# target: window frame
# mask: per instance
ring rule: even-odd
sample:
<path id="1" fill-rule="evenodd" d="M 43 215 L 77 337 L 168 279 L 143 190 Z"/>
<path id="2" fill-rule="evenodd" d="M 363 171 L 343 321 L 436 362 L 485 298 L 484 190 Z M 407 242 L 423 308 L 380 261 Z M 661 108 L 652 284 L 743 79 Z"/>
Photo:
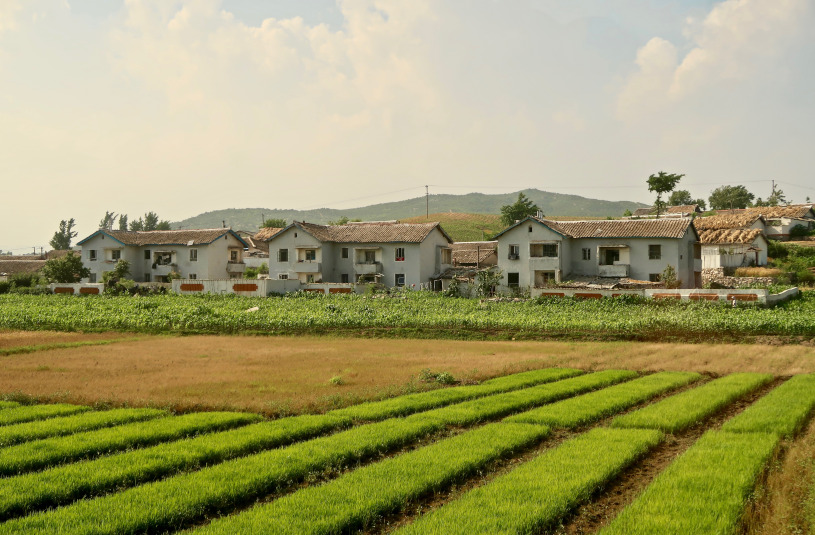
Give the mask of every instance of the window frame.
<path id="1" fill-rule="evenodd" d="M 648 248 L 648 252 L 649 260 L 662 260 L 662 255 L 661 244 L 649 244 Z"/>
<path id="2" fill-rule="evenodd" d="M 88 253 L 88 260 L 92 262 L 98 261 L 98 259 L 97 250 L 93 249 L 95 250 L 89 250 Z"/>
<path id="3" fill-rule="evenodd" d="M 189 261 L 192 262 L 197 262 L 198 260 L 198 249 L 196 248 L 194 249 L 190 249 L 189 252 Z M 235 253 L 235 250 L 231 252 Z"/>
<path id="4" fill-rule="evenodd" d="M 395 261 L 400 262 L 406 261 L 405 260 L 405 248 L 403 247 L 397 247 L 394 249 Z"/>
<path id="5" fill-rule="evenodd" d="M 148 260 L 148 261 L 152 259 L 151 250 L 147 249 L 146 249 L 144 251 L 144 260 Z"/>
<path id="6" fill-rule="evenodd" d="M 349 249 L 348 247 L 345 247 L 341 248 L 341 258 L 344 259 L 348 259 L 349 257 Z"/>
<path id="7" fill-rule="evenodd" d="M 120 249 L 112 249 L 111 252 L 111 259 L 112 261 L 116 261 L 121 260 L 122 254 L 122 250 Z"/>
<path id="8" fill-rule="evenodd" d="M 508 253 L 508 259 L 513 260 L 520 260 L 520 244 L 509 244 Z"/>
<path id="9" fill-rule="evenodd" d="M 279 250 L 278 248 L 277 261 L 280 262 L 289 262 L 289 249 L 285 248 L 280 248 Z"/>
<path id="10" fill-rule="evenodd" d="M 591 248 L 582 248 L 582 260 L 587 261 L 591 260 Z"/>
<path id="11" fill-rule="evenodd" d="M 406 285 L 406 277 L 404 273 L 397 273 L 395 274 L 394 275 L 394 287 L 405 287 Z M 400 284 L 400 280 L 401 278 L 401 282 Z"/>
<path id="12" fill-rule="evenodd" d="M 507 272 L 507 286 L 511 288 L 515 288 L 520 287 L 520 272 Z M 515 282 L 511 282 L 511 278 L 515 278 Z"/>

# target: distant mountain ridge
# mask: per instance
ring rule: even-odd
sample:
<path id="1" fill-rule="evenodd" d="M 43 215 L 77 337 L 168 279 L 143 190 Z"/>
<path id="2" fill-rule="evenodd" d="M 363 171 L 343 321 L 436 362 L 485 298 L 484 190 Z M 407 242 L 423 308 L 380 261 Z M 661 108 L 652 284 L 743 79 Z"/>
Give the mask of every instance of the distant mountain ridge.
<path id="1" fill-rule="evenodd" d="M 208 212 L 180 221 L 171 223 L 173 228 L 215 228 L 224 225 L 233 229 L 250 231 L 258 229 L 264 218 L 281 218 L 290 223 L 294 220 L 322 224 L 345 217 L 367 221 L 406 219 L 426 215 L 426 197 L 422 197 L 349 209 L 337 209 L 325 208 L 313 210 L 296 210 L 257 208 L 225 209 Z M 533 189 L 527 189 L 521 191 L 542 209 L 545 216 L 596 217 L 620 217 L 627 209 L 632 211 L 648 205 L 627 201 L 607 201 L 566 194 L 551 193 Z M 429 213 L 454 212 L 477 214 L 500 214 L 500 207 L 515 202 L 519 192 L 503 194 L 472 193 L 460 195 L 443 194 L 429 195 Z"/>

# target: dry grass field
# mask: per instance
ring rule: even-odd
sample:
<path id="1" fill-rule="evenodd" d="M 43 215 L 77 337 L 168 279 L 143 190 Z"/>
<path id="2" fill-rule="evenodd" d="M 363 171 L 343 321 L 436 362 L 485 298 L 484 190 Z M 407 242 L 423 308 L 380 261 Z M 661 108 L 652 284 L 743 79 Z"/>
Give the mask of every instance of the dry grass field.
<path id="1" fill-rule="evenodd" d="M 795 346 L 613 342 L 531 342 L 523 341 L 491 342 L 302 337 L 203 336 L 186 337 L 141 336 L 137 339 L 122 334 L 74 334 L 1 332 L 0 347 L 11 351 L 17 345 L 25 346 L 119 340 L 111 344 L 55 348 L 3 356 L 0 377 L 0 396 L 20 394 L 44 401 L 57 400 L 88 404 L 101 403 L 166 406 L 182 410 L 201 408 L 227 408 L 258 411 L 271 415 L 325 410 L 361 401 L 432 387 L 417 380 L 421 370 L 446 371 L 465 383 L 517 371 L 554 366 L 567 366 L 588 369 L 683 370 L 722 374 L 738 371 L 766 372 L 781 376 L 815 371 L 815 347 Z"/>

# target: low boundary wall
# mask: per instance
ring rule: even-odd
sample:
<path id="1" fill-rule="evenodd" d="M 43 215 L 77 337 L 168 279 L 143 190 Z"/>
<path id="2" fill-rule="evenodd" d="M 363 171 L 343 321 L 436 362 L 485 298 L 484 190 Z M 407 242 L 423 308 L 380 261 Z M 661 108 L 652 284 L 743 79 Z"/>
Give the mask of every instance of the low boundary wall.
<path id="1" fill-rule="evenodd" d="M 218 279 L 214 280 L 192 279 L 177 279 L 172 282 L 172 291 L 181 295 L 202 294 L 232 294 L 259 297 L 265 297 L 271 294 L 281 294 L 299 291 L 313 292 L 325 294 L 357 293 L 357 285 L 353 284 L 312 283 L 304 284 L 295 279 Z"/>
<path id="2" fill-rule="evenodd" d="M 598 289 L 537 288 L 531 290 L 531 297 L 571 297 L 579 299 L 600 299 L 606 297 L 619 297 L 625 295 L 635 295 L 652 299 L 669 299 L 687 301 L 719 301 L 768 305 L 774 305 L 788 300 L 799 295 L 799 288 L 792 288 L 777 294 L 771 294 L 765 289 L 639 289 L 604 290 Z"/>
<path id="3" fill-rule="evenodd" d="M 49 287 L 52 293 L 56 294 L 77 295 L 101 295 L 104 291 L 104 283 L 50 283 Z"/>

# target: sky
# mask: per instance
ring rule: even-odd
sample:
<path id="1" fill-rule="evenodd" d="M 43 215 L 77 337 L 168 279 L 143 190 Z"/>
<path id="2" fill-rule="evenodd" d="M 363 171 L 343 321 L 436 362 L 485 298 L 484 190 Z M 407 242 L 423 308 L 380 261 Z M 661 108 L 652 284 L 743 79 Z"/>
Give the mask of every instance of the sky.
<path id="1" fill-rule="evenodd" d="M 799 0 L 235 0 L 0 0 L 0 249 L 21 254 L 47 244 L 63 219 L 75 218 L 80 240 L 95 230 L 106 211 L 129 214 L 131 220 L 150 210 L 172 221 L 223 208 L 346 208 L 422 196 L 427 184 L 431 193 L 501 193 L 531 188 L 609 200 L 653 201 L 645 181 L 657 171 L 686 174 L 678 187 L 704 199 L 719 184 L 743 184 L 760 198 L 770 195 L 772 179 L 794 203 L 815 196 L 812 156 L 815 143 L 815 32 L 815 1 Z"/>

